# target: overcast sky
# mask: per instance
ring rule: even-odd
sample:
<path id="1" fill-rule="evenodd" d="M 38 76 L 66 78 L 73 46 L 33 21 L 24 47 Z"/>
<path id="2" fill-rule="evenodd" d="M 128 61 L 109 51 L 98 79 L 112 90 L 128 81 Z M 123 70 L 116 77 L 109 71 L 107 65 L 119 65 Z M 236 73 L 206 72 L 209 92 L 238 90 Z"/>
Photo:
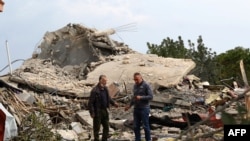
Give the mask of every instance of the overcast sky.
<path id="1" fill-rule="evenodd" d="M 26 59 L 30 58 L 34 50 L 39 44 L 47 31 L 51 32 L 63 27 L 70 23 L 74 23 L 81 24 L 87 27 L 102 30 L 110 28 L 114 28 L 118 31 L 111 38 L 118 41 L 123 42 L 128 45 L 132 49 L 145 54 L 147 50 L 146 42 L 160 44 L 163 39 L 167 37 L 177 40 L 177 36 L 182 36 L 186 46 L 189 38 L 194 44 L 201 34 L 206 47 L 210 48 L 218 54 L 234 48 L 238 45 L 249 49 L 250 43 L 250 0 L 21 0 L 5 0 L 4 10 L 0 15 L 0 70 L 8 64 L 6 48 L 5 42 L 8 41 L 8 45 L 10 52 L 10 57 L 12 61 L 18 59 Z M 128 31 L 122 32 L 117 27 L 125 25 L 132 23 L 132 28 L 127 28 Z M 13 69 L 19 66 L 22 62 L 14 64 Z M 9 70 L 8 69 L 4 72 L 0 72 L 2 74 Z"/>

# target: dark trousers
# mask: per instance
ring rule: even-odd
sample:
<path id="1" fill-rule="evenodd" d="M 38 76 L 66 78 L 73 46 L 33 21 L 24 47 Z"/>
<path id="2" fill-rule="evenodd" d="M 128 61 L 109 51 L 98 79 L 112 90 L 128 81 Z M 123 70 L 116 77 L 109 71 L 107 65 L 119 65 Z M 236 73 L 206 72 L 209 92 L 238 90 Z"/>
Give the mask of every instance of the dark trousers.
<path id="1" fill-rule="evenodd" d="M 109 115 L 107 109 L 101 109 L 97 116 L 94 117 L 93 122 L 94 130 L 93 128 L 94 134 L 94 141 L 99 141 L 99 135 L 100 128 L 101 124 L 103 128 L 102 137 L 102 141 L 107 141 L 109 133 Z"/>
<path id="2" fill-rule="evenodd" d="M 135 141 L 141 141 L 141 137 L 140 128 L 142 125 L 145 133 L 145 140 L 147 141 L 151 141 L 151 136 L 150 129 L 149 118 L 150 108 L 148 107 L 146 108 L 135 108 L 134 111 L 133 116 L 134 114 L 134 129 L 135 137 Z"/>

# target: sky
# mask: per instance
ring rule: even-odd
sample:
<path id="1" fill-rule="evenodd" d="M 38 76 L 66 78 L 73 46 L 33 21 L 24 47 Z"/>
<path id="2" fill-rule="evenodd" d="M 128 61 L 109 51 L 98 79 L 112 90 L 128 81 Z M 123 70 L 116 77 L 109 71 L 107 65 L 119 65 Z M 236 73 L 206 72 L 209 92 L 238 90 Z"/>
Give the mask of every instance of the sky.
<path id="1" fill-rule="evenodd" d="M 3 11 L 0 15 L 0 76 L 10 71 L 9 68 L 2 70 L 8 63 L 7 47 L 8 46 L 10 62 L 19 59 L 25 60 L 31 58 L 33 52 L 41 42 L 46 32 L 51 32 L 59 29 L 70 23 L 75 24 L 81 24 L 89 28 L 95 28 L 98 30 L 103 30 L 112 28 L 116 30 L 115 34 L 109 37 L 113 39 L 124 43 L 134 50 L 142 53 L 146 53 L 148 49 L 146 43 L 156 44 L 160 44 L 163 39 L 168 37 L 172 39 L 177 40 L 180 35 L 188 48 L 187 41 L 190 40 L 195 43 L 200 35 L 206 47 L 210 48 L 218 54 L 225 52 L 238 46 L 246 48 L 250 47 L 250 0 L 156 0 L 66 0 L 3 0 L 5 3 Z M 12 65 L 12 69 L 18 68 L 24 61 L 17 61 Z M 126 27 L 125 29 L 120 27 Z"/>

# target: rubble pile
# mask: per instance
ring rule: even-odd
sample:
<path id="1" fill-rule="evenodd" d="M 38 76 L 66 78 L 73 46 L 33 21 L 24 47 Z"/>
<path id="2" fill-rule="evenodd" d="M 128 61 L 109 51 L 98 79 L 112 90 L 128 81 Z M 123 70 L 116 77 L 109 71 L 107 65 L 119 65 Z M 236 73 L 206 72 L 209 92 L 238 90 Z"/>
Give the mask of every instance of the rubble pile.
<path id="1" fill-rule="evenodd" d="M 125 83 L 129 86 L 133 82 L 131 78 L 132 74 L 136 71 L 140 72 L 145 76 L 144 78 L 151 82 L 152 86 L 156 88 L 162 86 L 167 86 L 176 85 L 182 77 L 195 67 L 195 63 L 191 60 L 187 59 L 179 59 L 158 57 L 157 55 L 143 54 L 134 51 L 124 44 L 110 39 L 107 32 L 103 31 L 103 32 L 87 28 L 77 24 L 70 24 L 54 32 L 47 32 L 44 37 L 44 39 L 34 52 L 32 58 L 26 60 L 20 68 L 16 69 L 11 77 L 11 81 L 34 87 L 36 89 L 52 93 L 56 91 L 58 94 L 79 97 L 88 97 L 90 88 L 96 83 L 100 74 L 106 74 L 109 78 L 109 83 L 117 82 L 119 84 Z"/>
<path id="2" fill-rule="evenodd" d="M 201 125 L 193 127 L 193 132 L 189 132 L 181 137 L 181 133 L 206 118 L 210 114 L 208 110 L 210 106 L 218 106 L 218 101 L 224 99 L 221 94 L 234 98 L 228 92 L 224 90 L 225 86 L 210 86 L 208 82 L 203 82 L 198 78 L 193 75 L 187 75 L 195 67 L 195 63 L 191 60 L 187 59 L 163 58 L 152 54 L 142 54 L 132 50 L 125 44 L 113 40 L 108 36 L 116 31 L 112 29 L 101 31 L 85 27 L 79 24 L 69 24 L 58 30 L 51 32 L 46 32 L 41 43 L 34 52 L 31 58 L 27 59 L 23 64 L 10 75 L 2 76 L 0 80 L 0 102 L 12 113 L 16 120 L 18 128 L 24 130 L 24 123 L 30 124 L 30 117 L 36 116 L 35 120 L 40 122 L 40 118 L 44 119 L 42 123 L 45 127 L 49 127 L 49 131 L 56 134 L 53 140 L 56 140 L 58 133 L 63 140 L 92 140 L 92 119 L 90 116 L 86 105 L 92 88 L 97 82 L 100 74 L 106 74 L 108 78 L 108 86 L 111 97 L 119 103 L 119 108 L 110 107 L 110 140 L 132 140 L 134 136 L 132 128 L 132 109 L 124 113 L 124 106 L 130 101 L 132 94 L 131 90 L 133 83 L 132 76 L 134 72 L 141 72 L 144 79 L 150 83 L 154 92 L 154 98 L 150 104 L 152 108 L 151 112 L 150 121 L 152 132 L 152 137 L 156 140 L 161 140 L 173 138 L 184 140 L 195 134 L 197 138 L 200 136 L 205 139 L 217 140 L 223 137 L 222 127 L 222 123 L 221 119 L 217 119 L 213 116 L 214 119 Z M 34 125 L 28 128 L 33 131 L 39 132 Z M 208 132 L 215 132 L 208 136 L 201 136 Z M 39 137 L 34 134 L 33 139 Z M 51 135 L 51 132 L 45 135 Z"/>
<path id="3" fill-rule="evenodd" d="M 46 59 L 50 59 L 53 63 L 62 67 L 69 65 L 75 65 L 88 64 L 92 62 L 105 61 L 105 56 L 123 54 L 134 52 L 126 45 L 113 40 L 109 38 L 109 31 L 98 31 L 98 30 L 85 27 L 79 24 L 68 24 L 68 25 L 60 29 L 53 32 L 46 32 L 41 43 L 33 53 L 33 58 Z M 82 70 L 88 69 L 86 65 Z"/>

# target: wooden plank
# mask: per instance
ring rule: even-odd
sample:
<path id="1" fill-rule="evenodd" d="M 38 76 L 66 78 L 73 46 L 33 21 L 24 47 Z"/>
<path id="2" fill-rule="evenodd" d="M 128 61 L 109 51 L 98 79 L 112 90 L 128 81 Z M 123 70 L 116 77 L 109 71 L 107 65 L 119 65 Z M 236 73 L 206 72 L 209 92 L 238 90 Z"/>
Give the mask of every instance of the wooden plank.
<path id="1" fill-rule="evenodd" d="M 245 71 L 244 67 L 243 60 L 240 60 L 240 68 L 242 76 L 243 81 L 244 81 L 245 88 L 249 88 L 249 86 Z M 247 112 L 247 118 L 250 118 L 250 94 L 248 91 L 245 96 L 245 100 Z"/>
<path id="2" fill-rule="evenodd" d="M 240 60 L 240 66 L 242 77 L 242 78 L 244 82 L 245 87 L 249 87 L 249 86 L 246 75 L 244 67 L 243 60 Z"/>

